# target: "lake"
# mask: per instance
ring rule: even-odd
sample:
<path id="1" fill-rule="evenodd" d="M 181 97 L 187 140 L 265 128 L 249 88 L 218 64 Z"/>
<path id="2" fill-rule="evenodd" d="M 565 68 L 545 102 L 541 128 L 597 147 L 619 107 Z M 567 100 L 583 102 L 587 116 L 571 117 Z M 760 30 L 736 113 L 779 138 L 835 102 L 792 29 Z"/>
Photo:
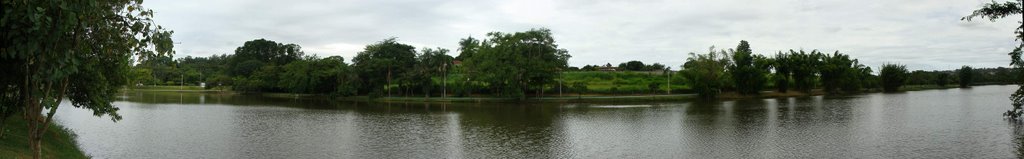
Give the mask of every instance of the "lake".
<path id="1" fill-rule="evenodd" d="M 875 93 L 835 97 L 809 97 L 706 102 L 606 103 L 571 104 L 552 103 L 538 104 L 493 103 L 425 104 L 334 102 L 310 99 L 294 99 L 196 93 L 156 92 L 127 92 L 115 103 L 124 119 L 115 123 L 108 117 L 96 117 L 88 110 L 70 108 L 66 101 L 57 114 L 56 121 L 78 133 L 78 142 L 86 153 L 96 158 L 852 158 L 1017 158 L 1023 141 L 1024 128 L 1001 118 L 1001 113 L 1010 108 L 1008 96 L 1017 86 L 981 86 L 968 89 L 929 90 L 898 93 Z"/>

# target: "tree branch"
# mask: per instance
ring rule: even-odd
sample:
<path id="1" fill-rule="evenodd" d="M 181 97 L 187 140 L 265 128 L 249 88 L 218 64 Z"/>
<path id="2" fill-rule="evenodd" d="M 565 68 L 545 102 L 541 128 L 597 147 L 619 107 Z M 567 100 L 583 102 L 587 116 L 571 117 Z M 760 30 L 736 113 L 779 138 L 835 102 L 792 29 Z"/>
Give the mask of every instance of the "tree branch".
<path id="1" fill-rule="evenodd" d="M 54 115 L 61 102 L 63 97 L 66 92 L 68 84 L 69 84 L 68 77 L 65 77 L 62 81 L 62 83 L 60 89 L 60 93 L 55 100 L 54 104 L 48 113 L 46 118 L 43 123 L 42 129 L 43 131 L 47 130 L 50 125 L 49 123 L 51 122 Z"/>

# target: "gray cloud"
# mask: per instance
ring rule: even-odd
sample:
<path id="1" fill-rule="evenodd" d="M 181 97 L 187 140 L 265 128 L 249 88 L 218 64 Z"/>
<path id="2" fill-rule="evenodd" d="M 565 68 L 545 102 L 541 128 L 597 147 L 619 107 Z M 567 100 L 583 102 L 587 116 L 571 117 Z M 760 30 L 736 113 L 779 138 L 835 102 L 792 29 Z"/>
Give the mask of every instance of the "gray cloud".
<path id="1" fill-rule="evenodd" d="M 827 52 L 838 50 L 860 59 L 862 63 L 875 67 L 884 63 L 907 63 L 911 69 L 952 69 L 964 65 L 987 67 L 1005 66 L 1009 63 L 1005 53 L 1011 50 L 1015 43 L 1011 35 L 1017 21 L 1011 20 L 963 22 L 959 20 L 986 0 L 904 0 L 900 1 L 880 0 L 847 1 L 833 0 L 725 1 L 673 1 L 641 0 L 637 1 L 543 0 L 493 1 L 460 0 L 450 1 L 426 0 L 377 1 L 249 0 L 159 0 L 146 2 L 146 6 L 156 11 L 157 23 L 174 30 L 179 56 L 204 56 L 229 53 L 246 41 L 259 38 L 301 45 L 306 52 L 323 56 L 340 55 L 350 59 L 366 45 L 390 37 L 398 37 L 399 41 L 419 47 L 441 47 L 455 50 L 459 39 L 469 36 L 480 37 L 491 31 L 512 32 L 544 27 L 552 29 L 560 46 L 570 50 L 570 65 L 617 63 L 633 60 L 679 66 L 690 52 L 704 52 L 712 45 L 722 48 L 734 47 L 740 40 L 748 40 L 758 54 L 770 54 L 791 49 L 817 49 Z"/>

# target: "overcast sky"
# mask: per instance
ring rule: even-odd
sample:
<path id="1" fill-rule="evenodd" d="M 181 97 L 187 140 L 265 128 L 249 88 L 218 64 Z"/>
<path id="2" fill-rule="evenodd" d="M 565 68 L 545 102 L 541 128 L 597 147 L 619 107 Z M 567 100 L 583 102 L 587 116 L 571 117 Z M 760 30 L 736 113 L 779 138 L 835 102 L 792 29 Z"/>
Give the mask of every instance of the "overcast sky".
<path id="1" fill-rule="evenodd" d="M 261 38 L 300 45 L 306 53 L 324 56 L 340 55 L 349 60 L 367 45 L 394 36 L 401 42 L 421 48 L 440 47 L 452 50 L 449 54 L 456 57 L 457 41 L 468 36 L 480 38 L 491 31 L 514 32 L 544 27 L 552 30 L 557 44 L 572 55 L 568 63 L 573 66 L 610 63 L 615 64 L 636 59 L 648 63 L 663 63 L 678 69 L 690 52 L 705 53 L 709 47 L 734 48 L 740 40 L 748 40 L 756 54 L 770 54 L 791 49 L 816 49 L 831 53 L 838 50 L 860 60 L 864 64 L 876 68 L 883 63 L 904 63 L 914 70 L 955 69 L 962 65 L 981 67 L 1008 66 L 1008 53 L 1015 45 L 1012 33 L 1018 19 L 1010 18 L 991 22 L 987 20 L 964 22 L 959 19 L 989 0 L 780 0 L 775 1 L 741 0 L 686 1 L 682 0 L 653 1 L 639 0 L 606 1 L 596 0 L 502 0 L 498 1 L 484 0 L 449 1 L 421 0 L 394 1 L 376 0 L 347 1 L 343 0 L 149 0 L 143 5 L 156 11 L 156 23 L 175 31 L 177 57 L 228 54 L 246 41 Z"/>

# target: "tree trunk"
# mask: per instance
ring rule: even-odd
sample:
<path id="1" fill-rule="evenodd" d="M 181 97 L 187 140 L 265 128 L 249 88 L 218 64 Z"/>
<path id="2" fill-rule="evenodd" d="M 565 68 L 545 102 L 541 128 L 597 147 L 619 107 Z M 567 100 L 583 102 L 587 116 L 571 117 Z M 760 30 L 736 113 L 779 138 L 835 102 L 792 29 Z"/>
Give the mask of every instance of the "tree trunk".
<path id="1" fill-rule="evenodd" d="M 36 132 L 30 132 L 33 134 L 30 134 L 30 146 L 33 153 L 33 158 L 36 159 L 41 159 L 41 139 L 40 135 L 37 135 Z"/>
<path id="2" fill-rule="evenodd" d="M 37 98 L 30 95 L 26 95 L 27 105 L 24 114 L 29 127 L 29 143 L 33 153 L 33 158 L 37 159 L 42 158 L 41 153 L 41 141 L 43 136 L 44 136 L 53 117 L 62 100 L 61 100 L 66 92 L 68 83 L 68 78 L 65 77 L 61 82 L 59 88 L 56 89 L 59 91 L 54 98 L 50 96 L 53 86 L 51 88 L 52 82 L 47 82 L 44 88 L 42 100 L 33 100 Z M 46 115 L 41 114 L 45 107 L 42 101 L 51 100 L 51 99 L 55 101 L 49 104 L 53 104 Z"/>

